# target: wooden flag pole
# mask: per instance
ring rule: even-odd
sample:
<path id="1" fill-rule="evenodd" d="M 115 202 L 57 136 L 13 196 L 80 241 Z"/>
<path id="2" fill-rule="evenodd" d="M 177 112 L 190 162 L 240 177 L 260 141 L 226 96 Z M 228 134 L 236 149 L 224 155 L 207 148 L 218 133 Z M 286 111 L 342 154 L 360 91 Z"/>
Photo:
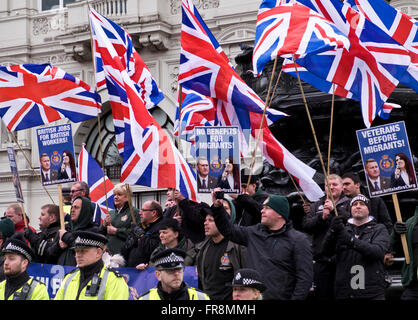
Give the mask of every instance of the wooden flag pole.
<path id="1" fill-rule="evenodd" d="M 291 174 L 289 172 L 288 174 L 289 176 L 300 197 L 303 203 L 303 205 L 307 204 L 307 203 L 303 197 L 302 194 L 299 189 Z"/>
<path id="2" fill-rule="evenodd" d="M 299 74 L 295 60 L 296 60 L 294 56 L 293 58 L 294 66 L 296 71 L 298 82 L 301 92 L 302 97 L 308 117 L 313 136 L 320 161 L 325 178 L 326 187 L 327 193 L 327 198 L 331 200 L 333 204 L 335 215 L 338 216 L 338 212 L 336 207 L 335 202 L 331 194 L 330 194 L 328 178 L 327 171 L 326 173 L 325 167 L 322 156 L 319 146 L 315 131 L 307 103 L 303 89 Z"/>
<path id="3" fill-rule="evenodd" d="M 245 191 L 247 192 L 251 179 L 254 165 L 255 165 L 255 161 L 256 151 L 258 149 L 258 145 L 260 140 L 262 129 L 264 124 L 264 120 L 269 101 L 272 84 L 277 64 L 277 55 L 276 57 L 273 66 L 271 77 L 269 83 L 267 94 L 265 101 L 263 113 L 261 120 L 259 129 L 258 131 L 256 143 L 252 154 L 252 160 L 251 160 L 249 176 L 247 182 L 246 190 Z M 281 76 L 281 72 L 280 71 L 279 77 Z M 279 83 L 277 79 L 276 84 Z"/>
<path id="4" fill-rule="evenodd" d="M 407 242 L 406 239 L 406 235 L 404 234 L 400 234 L 403 249 L 405 258 L 405 262 L 406 264 L 410 264 L 410 259 Z M 397 221 L 398 222 L 402 222 L 402 218 L 399 204 L 397 194 L 395 193 L 396 194 L 392 194 L 392 197 L 394 205 Z"/>
<path id="5" fill-rule="evenodd" d="M 64 217 L 65 215 L 63 207 L 64 204 L 62 192 L 62 185 L 60 184 L 58 184 L 58 192 L 59 204 L 60 222 L 60 228 L 61 230 L 65 230 L 65 226 Z"/>
<path id="6" fill-rule="evenodd" d="M 33 167 L 33 166 L 31 162 L 28 158 L 26 154 L 22 148 L 20 144 L 17 140 L 17 139 L 9 129 L 8 130 L 9 134 L 11 135 L 13 140 L 17 145 L 19 149 L 22 153 L 25 159 L 29 165 L 32 170 L 32 171 L 38 178 L 42 186 L 48 195 L 53 204 L 55 204 L 55 203 L 51 195 L 44 185 L 43 186 L 42 181 L 40 173 L 38 174 Z M 3 124 L 4 126 L 4 123 Z M 7 129 L 7 126 L 6 127 Z"/>
<path id="7" fill-rule="evenodd" d="M 134 214 L 132 202 L 132 199 L 130 185 L 126 183 L 125 185 L 127 194 L 128 194 L 128 201 L 131 217 L 134 224 L 137 224 L 136 218 Z"/>
<path id="8" fill-rule="evenodd" d="M 330 173 L 330 162 L 331 144 L 333 128 L 333 115 L 334 111 L 335 93 L 335 84 L 332 85 L 333 90 L 331 106 L 330 125 L 329 141 L 328 148 L 327 170 L 327 175 L 331 174 Z"/>
<path id="9" fill-rule="evenodd" d="M 107 212 L 109 212 L 108 199 L 107 195 L 106 178 L 105 170 L 104 165 L 104 157 L 102 145 L 101 134 L 101 127 L 100 114 L 98 114 L 97 117 L 98 126 L 99 142 L 99 149 L 101 156 L 101 164 L 104 183 L 105 200 L 106 204 Z M 90 40 L 92 57 L 93 71 L 96 78 L 95 56 L 93 48 L 94 48 L 92 35 L 91 28 L 89 28 L 90 30 Z M 90 11 L 90 4 L 88 0 L 87 2 L 89 11 L 88 14 L 88 24 L 90 25 L 89 13 Z M 95 81 L 95 90 L 97 93 L 97 81 Z"/>
<path id="10" fill-rule="evenodd" d="M 23 203 L 20 203 L 22 210 L 24 221 L 26 229 L 27 228 L 28 228 L 27 216 L 25 210 Z"/>

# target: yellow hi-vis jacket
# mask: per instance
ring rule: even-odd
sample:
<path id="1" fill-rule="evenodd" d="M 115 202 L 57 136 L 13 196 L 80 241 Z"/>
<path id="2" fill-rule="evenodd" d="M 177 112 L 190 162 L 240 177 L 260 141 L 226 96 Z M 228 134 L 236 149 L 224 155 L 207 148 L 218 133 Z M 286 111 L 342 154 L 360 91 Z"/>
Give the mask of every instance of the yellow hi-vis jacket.
<path id="1" fill-rule="evenodd" d="M 194 288 L 190 287 L 188 288 L 187 288 L 189 296 L 189 300 L 210 300 L 209 296 L 203 292 Z M 158 293 L 157 288 L 152 288 L 145 294 L 138 299 L 139 300 L 161 300 L 161 298 Z"/>
<path id="2" fill-rule="evenodd" d="M 22 290 L 25 286 L 27 284 L 28 293 L 27 293 L 25 301 L 26 300 L 50 300 L 50 299 L 46 286 L 42 283 L 30 277 L 30 278 L 27 283 L 20 288 L 13 294 L 7 299 L 9 300 L 13 300 L 15 296 L 16 295 L 21 294 Z M 6 280 L 5 280 L 0 283 L 0 300 L 5 300 L 5 292 Z"/>
<path id="3" fill-rule="evenodd" d="M 116 271 L 104 265 L 99 276 L 101 280 L 97 294 L 94 296 L 86 296 L 86 289 L 92 285 L 92 279 L 81 291 L 78 300 L 129 300 L 129 288 L 122 275 L 121 275 Z M 80 269 L 76 269 L 67 275 L 66 275 L 54 299 L 55 300 L 76 300 L 80 281 Z"/>

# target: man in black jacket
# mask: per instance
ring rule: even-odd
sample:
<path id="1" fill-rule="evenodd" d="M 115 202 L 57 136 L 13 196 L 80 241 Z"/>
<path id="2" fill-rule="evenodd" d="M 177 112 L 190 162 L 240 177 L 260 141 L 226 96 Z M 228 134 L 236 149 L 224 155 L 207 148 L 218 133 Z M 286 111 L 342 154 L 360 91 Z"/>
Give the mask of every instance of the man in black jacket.
<path id="1" fill-rule="evenodd" d="M 169 218 L 173 218 L 178 221 L 183 234 L 195 244 L 201 242 L 205 239 L 204 226 L 204 222 L 206 214 L 204 208 L 208 209 L 209 205 L 204 202 L 197 203 L 186 198 L 176 189 L 169 188 L 167 192 L 168 201 L 175 201 L 178 205 L 171 206 L 165 209 L 163 216 Z"/>
<path id="2" fill-rule="evenodd" d="M 24 234 L 25 238 L 29 241 L 32 248 L 36 254 L 36 262 L 53 264 L 57 264 L 57 259 L 48 256 L 48 249 L 54 242 L 57 233 L 60 227 L 59 222 L 59 207 L 54 204 L 46 204 L 41 207 L 41 213 L 39 219 L 39 225 L 41 232 L 35 234 L 30 228 L 25 228 Z"/>
<path id="3" fill-rule="evenodd" d="M 285 197 L 277 195 L 271 195 L 264 203 L 261 213 L 261 223 L 251 226 L 245 227 L 232 224 L 228 215 L 222 210 L 220 205 L 215 203 L 212 208 L 216 225 L 221 234 L 233 242 L 247 246 L 247 267 L 258 271 L 263 277 L 263 281 L 267 288 L 262 297 L 267 300 L 305 300 L 312 284 L 313 276 L 311 247 L 306 235 L 294 229 L 289 219 L 289 203 Z"/>
<path id="4" fill-rule="evenodd" d="M 159 232 L 162 220 L 162 214 L 163 214 L 161 205 L 156 200 L 150 200 L 143 203 L 139 213 L 141 220 L 139 224 L 133 227 L 131 232 L 121 249 L 121 253 L 127 262 L 127 267 L 135 267 L 141 264 L 144 264 L 149 262 L 153 251 L 157 248 L 160 243 Z"/>
<path id="5" fill-rule="evenodd" d="M 303 231 L 312 236 L 312 247 L 314 263 L 314 278 L 315 292 L 314 290 L 315 299 L 322 300 L 328 300 L 333 299 L 333 287 L 335 271 L 335 260 L 333 256 L 325 256 L 321 251 L 322 242 L 329 228 L 331 221 L 335 216 L 334 203 L 337 209 L 338 215 L 345 216 L 347 220 L 351 214 L 347 210 L 346 204 L 350 200 L 343 194 L 343 186 L 341 177 L 335 174 L 328 175 L 328 188 L 325 180 L 325 193 L 328 194 L 316 202 L 310 205 L 309 209 L 303 219 L 302 224 Z M 333 200 L 329 199 L 330 195 Z"/>
<path id="6" fill-rule="evenodd" d="M 362 299 L 385 300 L 385 292 L 384 257 L 389 248 L 389 235 L 387 230 L 384 225 L 376 223 L 375 219 L 370 214 L 370 201 L 366 196 L 359 194 L 351 200 L 351 213 L 352 217 L 345 226 L 343 216 L 339 216 L 334 218 L 324 240 L 323 251 L 325 255 L 329 255 L 336 254 L 335 299 Z"/>
<path id="7" fill-rule="evenodd" d="M 246 248 L 230 241 L 223 236 L 218 230 L 214 221 L 212 210 L 207 210 L 205 222 L 205 230 L 206 240 L 196 246 L 197 251 L 196 262 L 199 281 L 199 289 L 208 294 L 211 300 L 232 300 L 232 286 L 225 286 L 225 283 L 230 283 L 233 279 L 235 271 L 245 267 L 246 259 Z M 223 207 L 222 200 L 218 199 L 213 199 L 213 203 L 216 203 L 217 210 L 224 211 Z M 221 190 L 219 188 L 215 190 Z"/>

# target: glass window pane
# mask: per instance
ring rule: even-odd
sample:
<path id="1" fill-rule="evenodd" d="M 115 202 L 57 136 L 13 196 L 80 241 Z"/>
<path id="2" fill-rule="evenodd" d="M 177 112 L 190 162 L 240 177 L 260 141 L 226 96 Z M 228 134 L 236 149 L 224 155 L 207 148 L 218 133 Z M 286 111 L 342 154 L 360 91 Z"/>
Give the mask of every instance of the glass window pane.
<path id="1" fill-rule="evenodd" d="M 65 6 L 70 3 L 73 3 L 77 0 L 64 0 L 64 6 Z"/>
<path id="2" fill-rule="evenodd" d="M 59 0 L 42 0 L 42 11 L 54 9 L 58 9 L 59 7 Z"/>

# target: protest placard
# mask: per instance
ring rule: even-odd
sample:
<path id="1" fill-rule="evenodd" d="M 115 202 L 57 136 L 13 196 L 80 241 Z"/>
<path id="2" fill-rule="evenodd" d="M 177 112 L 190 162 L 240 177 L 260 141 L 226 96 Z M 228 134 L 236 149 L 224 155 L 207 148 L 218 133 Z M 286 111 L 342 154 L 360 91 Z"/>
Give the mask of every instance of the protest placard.
<path id="1" fill-rule="evenodd" d="M 416 176 L 404 121 L 365 129 L 359 130 L 356 132 L 370 196 L 374 197 L 417 189 Z"/>
<path id="2" fill-rule="evenodd" d="M 16 161 L 14 149 L 13 147 L 7 147 L 9 161 L 12 175 L 12 180 L 16 195 L 16 198 L 17 202 L 24 203 L 23 194 L 21 187 L 21 185 Z"/>
<path id="3" fill-rule="evenodd" d="M 76 170 L 71 125 L 69 124 L 62 125 L 46 127 L 37 129 L 38 148 L 40 157 L 40 168 L 42 181 L 42 185 L 48 185 L 59 184 L 76 181 Z"/>
<path id="4" fill-rule="evenodd" d="M 207 127 L 197 127 L 195 128 L 197 184 L 198 192 L 203 193 L 210 193 L 214 188 L 219 187 L 226 193 L 240 193 L 240 155 L 238 135 L 239 133 L 238 127 Z"/>

